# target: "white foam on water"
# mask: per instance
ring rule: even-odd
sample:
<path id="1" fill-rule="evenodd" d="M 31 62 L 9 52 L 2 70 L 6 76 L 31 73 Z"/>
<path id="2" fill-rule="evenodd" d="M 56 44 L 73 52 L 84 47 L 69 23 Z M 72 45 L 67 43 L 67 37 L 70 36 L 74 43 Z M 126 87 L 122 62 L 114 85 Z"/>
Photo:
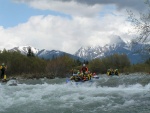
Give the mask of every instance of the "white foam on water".
<path id="1" fill-rule="evenodd" d="M 42 107 L 50 110 L 56 106 L 60 108 L 65 108 L 72 109 L 76 106 L 78 106 L 80 111 L 85 110 L 84 106 L 90 109 L 90 105 L 97 108 L 93 109 L 90 110 L 94 110 L 93 111 L 101 109 L 105 111 L 115 109 L 122 108 L 137 104 L 138 101 L 146 95 L 148 96 L 146 97 L 150 97 L 150 84 L 143 86 L 139 83 L 131 85 L 120 85 L 116 87 L 101 86 L 97 86 L 96 83 L 91 84 L 89 83 L 75 85 L 77 84 L 65 84 L 67 83 L 59 84 L 49 84 L 46 83 L 42 84 L 31 85 L 23 84 L 18 84 L 18 86 L 16 86 L 0 85 L 0 113 L 1 111 L 5 111 L 8 109 L 19 107 L 19 106 L 30 105 L 32 110 L 34 109 L 38 109 L 37 105 L 38 107 L 42 106 Z"/>

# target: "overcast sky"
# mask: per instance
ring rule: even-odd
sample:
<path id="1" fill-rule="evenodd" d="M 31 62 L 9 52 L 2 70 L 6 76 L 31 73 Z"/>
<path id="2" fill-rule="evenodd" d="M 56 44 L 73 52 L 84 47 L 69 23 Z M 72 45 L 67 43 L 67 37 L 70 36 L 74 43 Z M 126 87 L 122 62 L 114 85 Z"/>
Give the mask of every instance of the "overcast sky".
<path id="1" fill-rule="evenodd" d="M 128 15 L 126 10 L 132 10 L 136 14 L 137 14 L 145 10 L 144 0 L 0 0 L 0 49 L 4 48 L 9 49 L 18 46 L 24 46 L 29 45 L 34 47 L 38 49 L 59 50 L 70 53 L 74 53 L 82 46 L 90 46 L 103 45 L 111 42 L 111 36 L 116 35 L 121 37 L 125 41 L 129 41 L 135 36 L 133 27 L 128 20 Z"/>

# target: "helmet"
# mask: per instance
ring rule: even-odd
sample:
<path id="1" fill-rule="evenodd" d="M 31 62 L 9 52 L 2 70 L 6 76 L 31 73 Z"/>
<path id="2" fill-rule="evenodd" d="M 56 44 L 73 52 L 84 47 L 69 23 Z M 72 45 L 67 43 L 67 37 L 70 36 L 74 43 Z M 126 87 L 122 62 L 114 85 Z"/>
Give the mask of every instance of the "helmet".
<path id="1" fill-rule="evenodd" d="M 2 63 L 2 67 L 3 66 L 6 64 Z"/>
<path id="2" fill-rule="evenodd" d="M 82 65 L 85 66 L 85 64 Z"/>

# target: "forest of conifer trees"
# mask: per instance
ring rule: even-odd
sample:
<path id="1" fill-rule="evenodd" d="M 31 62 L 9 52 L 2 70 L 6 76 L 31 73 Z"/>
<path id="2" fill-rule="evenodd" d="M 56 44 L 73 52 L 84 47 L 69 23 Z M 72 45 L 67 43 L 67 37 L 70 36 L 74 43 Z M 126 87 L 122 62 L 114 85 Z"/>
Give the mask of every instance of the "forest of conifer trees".
<path id="1" fill-rule="evenodd" d="M 149 73 L 150 65 L 150 59 L 148 59 L 145 63 L 139 64 L 130 64 L 130 62 L 127 56 L 128 55 L 123 54 L 119 55 L 120 54 L 116 54 L 100 59 L 99 58 L 88 61 L 80 62 L 79 60 L 75 60 L 66 55 L 62 56 L 59 57 L 51 60 L 47 60 L 41 59 L 33 55 L 30 56 L 29 54 L 25 55 L 20 54 L 22 53 L 16 52 L 11 52 L 4 50 L 0 54 L 0 64 L 4 63 L 7 65 L 7 69 L 6 73 L 8 77 L 16 77 L 14 76 L 25 78 L 40 78 L 45 77 L 50 78 L 61 77 L 63 78 L 67 76 L 65 75 L 71 74 L 71 70 L 73 69 L 80 70 L 82 66 L 83 63 L 86 63 L 87 66 L 91 72 L 94 72 L 98 74 L 106 74 L 107 69 L 112 68 L 116 69 L 117 67 L 121 73 L 125 73 L 144 72 Z"/>

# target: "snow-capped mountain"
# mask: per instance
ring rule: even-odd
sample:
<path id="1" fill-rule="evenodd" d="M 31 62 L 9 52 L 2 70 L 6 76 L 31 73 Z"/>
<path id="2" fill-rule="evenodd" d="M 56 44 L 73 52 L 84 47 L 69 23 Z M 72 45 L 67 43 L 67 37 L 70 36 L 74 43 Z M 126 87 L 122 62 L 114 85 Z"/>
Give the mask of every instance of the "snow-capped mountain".
<path id="1" fill-rule="evenodd" d="M 126 54 L 130 60 L 132 64 L 133 63 L 139 63 L 144 61 L 148 58 L 150 58 L 150 53 L 144 49 L 146 48 L 144 47 L 150 47 L 150 45 L 143 44 L 137 43 L 127 43 L 122 40 L 119 36 L 114 36 L 116 37 L 110 37 L 112 38 L 109 44 L 107 44 L 104 46 L 86 47 L 81 47 L 75 54 L 75 55 L 85 59 L 89 60 L 97 58 L 102 58 L 107 56 L 112 55 L 115 53 L 122 54 Z"/>
<path id="2" fill-rule="evenodd" d="M 44 50 L 41 50 L 35 55 L 41 58 L 48 59 L 56 58 L 60 56 L 67 55 L 71 57 L 72 58 L 77 60 L 78 59 L 81 61 L 83 61 L 83 59 L 79 57 L 65 52 L 57 50 L 48 50 L 42 49 Z"/>
<path id="3" fill-rule="evenodd" d="M 76 60 L 77 60 L 77 59 L 81 61 L 85 60 L 79 57 L 65 52 L 57 50 L 46 50 L 44 49 L 40 50 L 35 48 L 31 46 L 18 46 L 20 47 L 15 47 L 9 50 L 10 51 L 15 51 L 19 52 L 24 55 L 27 55 L 29 48 L 30 48 L 32 52 L 33 52 L 35 56 L 40 57 L 38 58 L 49 59 L 56 58 L 60 56 L 67 55 Z"/>
<path id="4" fill-rule="evenodd" d="M 55 50 L 48 50 L 42 49 L 44 50 L 40 50 L 37 55 L 38 57 L 46 59 L 51 59 L 53 57 L 57 57 L 63 55 L 63 52 Z"/>
<path id="5" fill-rule="evenodd" d="M 110 43 L 107 44 L 103 46 L 95 46 L 93 47 L 89 46 L 85 47 L 81 47 L 74 55 L 61 51 L 57 50 L 44 50 L 46 49 L 40 50 L 35 48 L 31 46 L 27 46 L 13 47 L 15 48 L 8 50 L 11 51 L 18 51 L 23 54 L 26 55 L 27 55 L 29 47 L 34 54 L 35 55 L 41 58 L 48 59 L 56 58 L 56 57 L 64 55 L 67 55 L 74 59 L 79 59 L 81 61 L 87 60 L 91 60 L 97 58 L 102 58 L 107 56 L 112 55 L 115 53 L 122 54 L 126 54 L 130 60 L 132 64 L 137 63 L 139 63 L 144 61 L 149 58 L 150 58 L 150 44 L 142 44 L 135 42 L 128 43 L 123 41 L 119 36 L 112 36 L 111 39 Z"/>
<path id="6" fill-rule="evenodd" d="M 110 40 L 110 43 L 103 46 L 96 46 L 92 47 L 88 46 L 86 47 L 82 47 L 74 54 L 80 57 L 83 57 L 87 59 L 91 59 L 89 60 L 101 57 L 104 57 L 110 55 L 114 53 L 119 53 L 121 52 L 126 53 L 130 51 L 129 49 L 129 45 L 128 45 L 119 37 L 115 37 L 115 40 L 112 40 L 112 43 Z"/>
<path id="7" fill-rule="evenodd" d="M 37 49 L 31 46 L 18 46 L 20 47 L 15 47 L 9 50 L 10 51 L 16 51 L 21 53 L 25 55 L 27 55 L 29 47 L 35 55 L 38 54 L 39 50 L 40 49 Z"/>

